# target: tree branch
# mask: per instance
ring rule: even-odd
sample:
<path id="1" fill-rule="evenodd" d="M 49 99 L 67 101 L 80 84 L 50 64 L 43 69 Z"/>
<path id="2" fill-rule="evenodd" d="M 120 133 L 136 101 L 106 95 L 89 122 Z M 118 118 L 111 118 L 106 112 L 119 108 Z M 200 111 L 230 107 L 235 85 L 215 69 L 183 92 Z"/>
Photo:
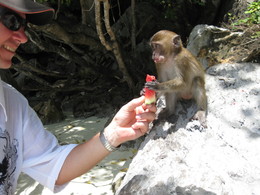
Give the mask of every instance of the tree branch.
<path id="1" fill-rule="evenodd" d="M 120 70 L 123 74 L 123 80 L 125 80 L 128 84 L 129 88 L 133 91 L 134 90 L 133 88 L 134 86 L 133 81 L 129 74 L 125 64 L 123 60 L 119 45 L 117 41 L 114 33 L 112 30 L 109 20 L 110 17 L 109 16 L 110 5 L 108 0 L 95 0 L 95 11 L 96 17 L 95 15 L 96 22 L 96 26 L 97 32 L 99 36 L 101 43 L 105 46 L 108 51 L 112 51 L 114 54 L 118 63 L 119 68 Z M 101 2 L 103 2 L 104 14 L 104 21 L 106 29 L 111 41 L 111 43 L 108 43 L 105 39 L 104 35 L 102 31 L 101 15 L 100 10 L 100 6 Z"/>
<path id="2" fill-rule="evenodd" d="M 104 45 L 107 50 L 110 51 L 112 50 L 112 48 L 106 41 L 103 33 L 102 30 L 101 16 L 100 9 L 100 0 L 95 0 L 95 15 L 96 27 L 99 38 L 102 44 L 103 45 Z"/>

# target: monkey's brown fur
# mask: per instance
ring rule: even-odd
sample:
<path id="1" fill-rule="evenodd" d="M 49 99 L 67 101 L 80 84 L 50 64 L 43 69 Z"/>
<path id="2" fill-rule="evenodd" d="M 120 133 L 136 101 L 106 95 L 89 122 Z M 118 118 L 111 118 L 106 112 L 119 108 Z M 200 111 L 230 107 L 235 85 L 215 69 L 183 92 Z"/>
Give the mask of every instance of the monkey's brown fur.
<path id="1" fill-rule="evenodd" d="M 173 32 L 166 30 L 162 30 L 153 35 L 150 40 L 150 44 L 153 51 L 152 58 L 155 62 L 158 76 L 158 83 L 147 83 L 146 87 L 165 94 L 166 102 L 166 109 L 165 111 L 168 116 L 174 114 L 176 103 L 179 98 L 188 99 L 194 98 L 197 104 L 199 109 L 193 118 L 199 120 L 204 127 L 206 127 L 206 121 L 207 99 L 205 87 L 205 75 L 204 70 L 202 66 L 198 61 L 187 49 L 183 47 L 182 42 L 180 36 Z"/>

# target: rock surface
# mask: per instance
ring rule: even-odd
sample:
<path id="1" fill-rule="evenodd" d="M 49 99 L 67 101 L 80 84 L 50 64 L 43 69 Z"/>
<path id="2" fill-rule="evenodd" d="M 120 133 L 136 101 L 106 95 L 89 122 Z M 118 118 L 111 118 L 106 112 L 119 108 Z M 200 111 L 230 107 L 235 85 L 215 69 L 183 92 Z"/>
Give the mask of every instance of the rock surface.
<path id="1" fill-rule="evenodd" d="M 244 31 L 239 30 L 235 31 L 225 28 L 221 28 L 216 26 L 208 25 L 201 24 L 194 27 L 191 33 L 190 32 L 187 48 L 189 50 L 195 55 L 205 68 L 218 64 L 223 63 L 249 62 L 254 62 L 259 63 L 260 50 L 259 49 L 260 39 L 256 37 L 257 38 L 252 38 L 255 32 L 260 31 L 259 26 L 254 26 Z"/>
<path id="2" fill-rule="evenodd" d="M 140 149 L 130 165 L 129 169 L 120 187 L 116 192 L 117 195 L 149 195 L 207 195 L 255 195 L 260 194 L 260 121 L 260 64 L 246 63 L 241 64 L 221 64 L 208 69 L 206 77 L 206 84 L 208 99 L 208 128 L 204 130 L 197 121 L 187 121 L 194 112 L 195 108 L 193 104 L 188 106 L 183 104 L 179 104 L 177 110 L 176 124 L 168 122 L 162 121 L 156 123 L 141 145 Z"/>

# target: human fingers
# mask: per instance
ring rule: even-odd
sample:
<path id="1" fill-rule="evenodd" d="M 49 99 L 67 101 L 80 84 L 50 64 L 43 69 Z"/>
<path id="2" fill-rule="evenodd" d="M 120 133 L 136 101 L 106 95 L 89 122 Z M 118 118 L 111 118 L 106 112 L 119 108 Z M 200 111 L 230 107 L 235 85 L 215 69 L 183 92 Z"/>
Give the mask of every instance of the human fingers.
<path id="1" fill-rule="evenodd" d="M 146 111 L 144 109 L 142 106 L 137 106 L 139 107 L 136 107 L 135 111 L 137 115 Z"/>
<path id="2" fill-rule="evenodd" d="M 144 113 L 140 113 L 136 115 L 136 120 L 139 121 L 146 121 L 150 122 L 154 120 L 156 117 L 156 116 L 155 112 L 142 112 Z"/>
<path id="3" fill-rule="evenodd" d="M 136 98 L 134 99 L 129 102 L 125 105 L 124 104 L 123 108 L 128 111 L 132 111 L 136 109 L 137 107 L 142 105 L 144 103 L 145 99 L 145 98 L 146 97 L 142 96 L 138 98 Z"/>
<path id="4" fill-rule="evenodd" d="M 138 121 L 132 125 L 132 127 L 136 132 L 138 136 L 139 137 L 143 135 L 148 131 L 149 127 L 149 122 L 145 121 Z"/>
<path id="5" fill-rule="evenodd" d="M 157 110 L 157 108 L 155 104 L 143 104 L 142 107 L 144 110 L 148 110 L 152 112 L 156 112 Z"/>

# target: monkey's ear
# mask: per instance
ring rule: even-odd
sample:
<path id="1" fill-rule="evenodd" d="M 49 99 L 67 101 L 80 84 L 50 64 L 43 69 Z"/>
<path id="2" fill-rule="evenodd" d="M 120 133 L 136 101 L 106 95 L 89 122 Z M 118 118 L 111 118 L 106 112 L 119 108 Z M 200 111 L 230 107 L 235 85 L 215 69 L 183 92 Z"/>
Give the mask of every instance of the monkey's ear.
<path id="1" fill-rule="evenodd" d="M 177 35 L 173 37 L 173 45 L 176 49 L 177 48 L 181 47 L 181 43 L 182 45 L 181 40 L 181 39 L 180 35 Z"/>

